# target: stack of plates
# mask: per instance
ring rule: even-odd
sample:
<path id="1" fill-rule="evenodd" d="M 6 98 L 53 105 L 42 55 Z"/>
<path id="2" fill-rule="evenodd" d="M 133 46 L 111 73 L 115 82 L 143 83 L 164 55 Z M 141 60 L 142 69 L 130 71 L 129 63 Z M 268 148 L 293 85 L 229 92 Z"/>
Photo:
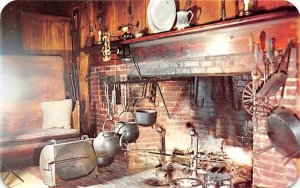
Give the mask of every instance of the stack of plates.
<path id="1" fill-rule="evenodd" d="M 147 19 L 149 27 L 153 33 L 157 33 L 171 30 L 174 24 L 176 17 L 176 6 L 174 0 L 150 0 L 148 5 L 147 12 Z"/>

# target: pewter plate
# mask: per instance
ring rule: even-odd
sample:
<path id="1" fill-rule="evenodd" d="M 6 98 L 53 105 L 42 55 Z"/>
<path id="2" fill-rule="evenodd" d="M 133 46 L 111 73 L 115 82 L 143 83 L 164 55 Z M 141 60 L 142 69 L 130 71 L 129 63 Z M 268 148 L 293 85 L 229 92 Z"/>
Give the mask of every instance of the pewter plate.
<path id="1" fill-rule="evenodd" d="M 176 8 L 174 0 L 150 0 L 148 5 L 147 12 L 147 19 L 149 26 L 150 30 L 154 33 L 157 33 L 171 30 L 174 24 L 176 16 Z"/>

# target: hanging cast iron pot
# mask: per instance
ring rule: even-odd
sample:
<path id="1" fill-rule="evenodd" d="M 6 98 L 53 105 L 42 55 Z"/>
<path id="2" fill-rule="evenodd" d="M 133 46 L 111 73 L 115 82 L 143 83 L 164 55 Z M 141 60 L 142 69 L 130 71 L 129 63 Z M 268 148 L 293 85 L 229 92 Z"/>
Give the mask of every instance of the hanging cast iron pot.
<path id="1" fill-rule="evenodd" d="M 124 122 L 122 121 L 117 121 L 114 128 L 115 133 L 119 135 L 123 135 L 124 133 L 124 136 L 122 140 L 122 142 L 126 143 L 130 143 L 134 142 L 138 139 L 139 135 L 139 131 L 137 122 L 133 121 Z M 120 119 L 120 116 L 126 112 L 127 111 L 124 111 L 120 113 L 119 117 Z M 128 112 L 133 114 L 133 113 L 128 111 Z"/>
<path id="2" fill-rule="evenodd" d="M 110 165 L 114 162 L 114 156 L 110 157 L 102 157 L 104 158 L 100 157 L 97 157 L 97 163 L 98 167 L 106 167 Z"/>
<path id="3" fill-rule="evenodd" d="M 140 101 L 148 98 L 142 98 L 138 100 L 137 100 L 134 106 L 135 121 L 141 126 L 146 127 L 151 126 L 155 124 L 157 119 L 157 110 L 153 109 L 142 109 L 136 110 L 136 107 Z"/>
<path id="4" fill-rule="evenodd" d="M 97 159 L 98 165 L 106 165 L 109 163 L 106 161 L 113 161 L 113 159 L 112 159 L 120 150 L 120 146 L 122 146 L 122 140 L 125 135 L 124 133 L 120 138 L 114 131 L 108 131 L 104 129 L 107 122 L 111 122 L 112 124 L 114 123 L 110 120 L 106 120 L 103 125 L 103 131 L 99 133 L 93 142 L 93 147 L 95 152 L 97 156 L 97 158 L 100 158 L 99 160 Z M 102 161 L 103 163 L 99 162 Z"/>

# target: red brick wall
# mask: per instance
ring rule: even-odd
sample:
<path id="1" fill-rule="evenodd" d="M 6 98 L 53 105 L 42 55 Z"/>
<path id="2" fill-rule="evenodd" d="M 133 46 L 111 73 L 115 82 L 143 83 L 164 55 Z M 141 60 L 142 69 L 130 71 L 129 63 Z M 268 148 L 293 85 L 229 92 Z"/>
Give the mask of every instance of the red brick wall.
<path id="1" fill-rule="evenodd" d="M 189 134 L 189 129 L 188 124 L 192 125 L 198 130 L 205 128 L 211 135 L 225 140 L 227 145 L 232 145 L 244 147 L 249 146 L 242 142 L 240 137 L 243 124 L 245 119 L 250 117 L 241 107 L 240 101 L 242 89 L 249 81 L 249 75 L 243 76 L 233 76 L 234 86 L 234 99 L 233 103 L 237 106 L 238 110 L 233 109 L 232 104 L 227 77 L 224 80 L 224 85 L 225 91 L 219 88 L 223 88 L 220 77 L 215 79 L 215 88 L 212 92 L 212 77 L 200 77 L 198 87 L 199 87 L 198 100 L 199 105 L 204 98 L 204 103 L 202 107 L 196 106 L 192 103 L 193 99 L 190 92 L 192 86 L 193 78 L 176 81 L 160 82 L 160 87 L 171 117 L 169 119 L 161 98 L 157 90 L 156 107 L 158 114 L 157 123 L 166 130 L 165 141 L 166 149 L 169 153 L 175 148 L 186 150 L 191 148 L 191 138 Z M 107 105 L 104 93 L 104 82 L 108 79 L 115 80 L 113 79 L 127 80 L 127 70 L 125 63 L 117 65 L 111 65 L 111 63 L 106 66 L 91 67 L 89 72 L 91 115 L 91 121 L 94 127 L 96 127 L 99 133 L 102 129 L 102 125 L 107 116 Z M 155 128 L 139 126 L 140 136 L 136 143 L 129 144 L 128 149 L 146 149 L 161 150 L 162 146 L 161 140 L 162 135 L 156 132 Z M 134 99 L 139 98 L 142 94 L 142 84 L 130 84 L 130 109 L 132 109 Z M 143 161 L 143 164 L 151 158 L 157 161 L 157 156 L 152 156 L 147 158 L 140 157 L 119 158 L 130 166 L 134 166 Z M 123 104 L 116 106 L 117 112 L 113 119 L 116 120 L 119 113 L 124 110 Z M 143 102 L 137 106 L 149 105 L 151 103 Z M 122 92 L 124 96 L 124 86 L 122 86 Z M 210 98 L 213 91 L 214 99 Z M 206 138 L 202 137 L 200 139 L 204 140 Z M 129 70 L 132 72 L 135 70 Z"/>
<path id="2" fill-rule="evenodd" d="M 286 187 L 290 185 L 295 181 L 297 176 L 296 171 L 296 160 L 291 160 L 288 164 L 284 166 L 285 158 L 284 160 L 283 156 L 274 148 L 261 154 L 253 153 L 253 184 L 258 186 L 267 187 L 277 188 Z M 296 50 L 293 50 L 291 55 L 290 64 L 288 72 L 289 77 L 286 83 L 284 94 L 281 105 L 292 110 L 296 113 L 297 105 L 297 67 L 299 67 L 299 62 L 297 66 L 297 61 Z M 267 129 L 264 121 L 259 124 L 258 128 L 254 129 L 253 144 L 253 150 L 255 151 L 264 147 L 271 143 L 266 133 Z M 278 93 L 277 98 L 280 99 L 281 89 Z"/>
<path id="3" fill-rule="evenodd" d="M 91 112 L 90 119 L 92 126 L 98 133 L 102 131 L 103 123 L 104 125 L 105 120 L 109 119 L 108 112 L 108 108 L 104 90 L 105 81 L 106 82 L 110 81 L 108 80 L 114 81 L 115 79 L 120 80 L 127 80 L 127 71 L 126 64 L 113 65 L 109 64 L 106 66 L 90 67 L 89 72 L 89 84 Z M 136 144 L 134 143 L 129 145 L 128 149 L 151 148 L 155 148 L 160 147 L 161 143 L 160 142 L 161 139 L 159 134 L 155 130 L 148 128 L 139 127 L 140 133 L 139 139 Z M 121 164 L 127 165 L 128 167 L 133 168 L 138 164 L 142 167 L 143 162 L 138 158 L 134 154 L 134 157 L 126 157 L 129 156 L 133 156 L 129 153 L 125 157 L 121 155 L 114 158 Z M 122 98 L 122 105 L 116 105 L 116 112 L 113 118 L 114 121 L 118 121 L 119 114 L 124 110 L 124 98 Z M 104 129 L 112 129 L 112 124 L 107 123 Z M 124 86 L 122 86 L 122 93 L 124 97 L 125 90 Z M 132 93 L 132 91 L 129 92 Z"/>
<path id="4" fill-rule="evenodd" d="M 282 187 L 286 187 L 292 184 L 296 179 L 296 159 L 292 160 L 286 165 L 282 164 L 286 161 L 280 153 L 274 148 L 270 150 L 261 154 L 254 152 L 253 157 L 253 181 L 254 185 L 260 186 L 264 186 L 277 188 Z M 289 77 L 286 83 L 284 92 L 284 96 L 282 100 L 281 105 L 292 110 L 297 114 L 297 67 L 297 59 L 296 50 L 293 50 L 291 56 L 288 72 Z M 266 133 L 267 129 L 264 121 L 262 120 L 257 129 L 254 129 L 253 146 L 253 150 L 255 151 L 266 146 L 270 144 L 270 141 Z M 281 90 L 279 90 L 277 96 L 278 99 L 280 99 Z"/>
<path id="5" fill-rule="evenodd" d="M 253 153 L 253 184 L 257 186 L 275 188 L 282 188 L 286 187 L 296 180 L 297 174 L 296 176 L 295 161 L 294 159 L 285 166 L 282 164 L 284 163 L 283 156 L 274 149 L 268 151 L 261 154 Z M 270 140 L 266 134 L 262 132 L 255 132 L 254 135 L 253 150 L 259 149 L 270 144 Z"/>
<path id="6" fill-rule="evenodd" d="M 168 118 L 161 99 L 157 94 L 158 124 L 166 129 L 166 149 L 169 153 L 173 148 L 188 149 L 191 145 L 191 141 L 187 124 L 189 123 L 197 129 L 205 127 L 208 132 L 216 137 L 224 139 L 227 145 L 233 145 L 251 149 L 252 143 L 254 151 L 267 145 L 270 143 L 263 125 L 254 128 L 253 144 L 251 134 L 247 141 L 240 139 L 243 134 L 243 126 L 246 120 L 251 120 L 251 116 L 241 107 L 241 94 L 245 86 L 249 81 L 250 75 L 242 75 L 238 76 L 233 76 L 234 98 L 234 104 L 237 109 L 232 108 L 232 100 L 228 80 L 224 79 L 224 91 L 221 77 L 215 77 L 215 88 L 213 92 L 214 99 L 211 98 L 212 88 L 211 82 L 213 77 L 199 77 L 199 90 L 198 99 L 199 103 L 204 97 L 204 104 L 202 107 L 194 106 L 189 92 L 191 85 L 191 81 L 185 80 L 179 81 L 161 82 L 160 86 L 168 108 L 172 118 Z M 267 187 L 285 187 L 295 181 L 296 176 L 295 161 L 293 160 L 285 166 L 283 164 L 282 156 L 274 149 L 261 154 L 253 153 L 253 185 Z M 118 79 L 122 80 L 126 80 L 128 75 L 135 71 L 130 64 L 124 63 L 116 66 L 112 65 L 93 67 L 90 68 L 90 85 L 91 119 L 93 124 L 100 132 L 107 113 L 107 109 L 103 89 L 103 80 L 110 75 L 114 80 L 115 72 Z M 129 144 L 129 149 L 151 149 L 160 150 L 162 146 L 160 134 L 156 132 L 154 128 L 148 127 L 139 127 L 140 131 L 140 136 L 136 143 Z M 285 90 L 285 96 L 282 104 L 289 108 L 296 108 L 295 104 L 297 99 L 296 94 L 296 56 L 293 52 L 289 73 L 290 78 L 288 79 Z M 121 161 L 130 168 L 150 163 L 157 163 L 158 156 L 142 155 L 137 155 L 130 153 L 125 157 L 118 157 L 117 160 Z M 130 105 L 132 105 L 134 99 L 141 96 L 142 84 L 130 84 Z M 119 114 L 125 107 L 120 106 L 116 107 Z M 142 106 L 147 103 L 143 103 Z"/>

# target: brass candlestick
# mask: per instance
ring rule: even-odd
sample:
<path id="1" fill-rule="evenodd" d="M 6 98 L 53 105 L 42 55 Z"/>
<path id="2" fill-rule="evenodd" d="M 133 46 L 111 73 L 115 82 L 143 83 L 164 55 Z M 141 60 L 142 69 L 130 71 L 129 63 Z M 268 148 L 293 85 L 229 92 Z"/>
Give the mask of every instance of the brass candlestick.
<path id="1" fill-rule="evenodd" d="M 226 19 L 226 5 L 225 1 L 227 0 L 221 0 L 222 6 L 222 21 L 225 21 Z"/>
<path id="2" fill-rule="evenodd" d="M 102 50 L 103 56 L 103 61 L 109 61 L 111 59 L 111 55 L 110 42 L 110 33 L 108 33 L 107 36 L 103 36 L 102 40 L 103 44 Z"/>
<path id="3" fill-rule="evenodd" d="M 243 0 L 243 5 L 244 3 L 243 8 L 243 9 L 239 14 L 239 16 L 248 16 L 252 14 L 254 13 L 248 9 L 251 9 L 249 8 L 250 6 L 249 7 L 250 3 L 250 0 Z"/>

